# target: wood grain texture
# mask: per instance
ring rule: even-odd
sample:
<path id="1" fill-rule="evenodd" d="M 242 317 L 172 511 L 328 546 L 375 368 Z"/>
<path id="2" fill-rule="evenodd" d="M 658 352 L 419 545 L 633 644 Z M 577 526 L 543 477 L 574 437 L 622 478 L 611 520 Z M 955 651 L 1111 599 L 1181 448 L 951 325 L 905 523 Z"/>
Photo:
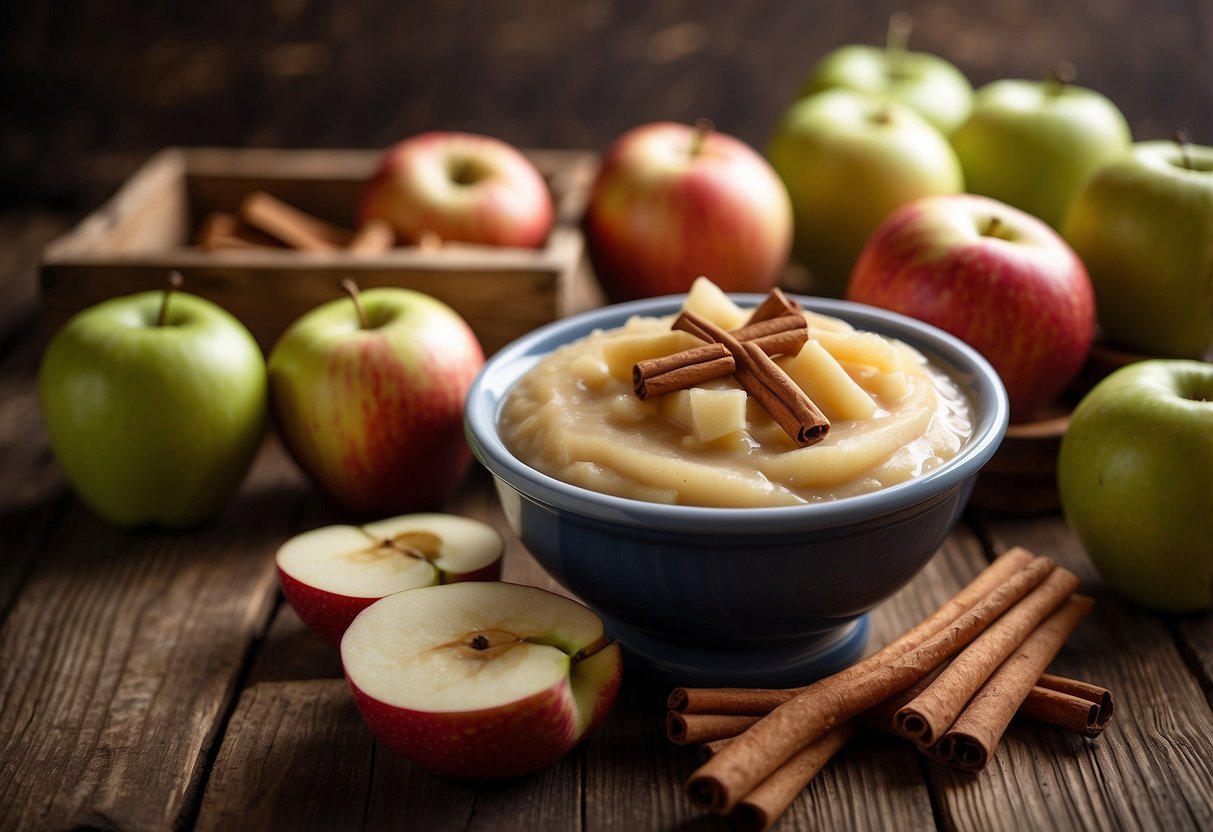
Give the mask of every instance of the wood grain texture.
<path id="1" fill-rule="evenodd" d="M 1117 717 L 1100 739 L 1093 741 L 1032 725 L 1016 725 L 1006 736 L 986 773 L 974 777 L 935 765 L 929 767 L 947 826 L 960 829 L 1089 828 L 1203 829 L 1213 824 L 1213 712 L 1164 625 L 1156 617 L 1135 609 L 1106 591 L 1085 554 L 1060 517 L 1040 519 L 991 521 L 985 529 L 996 552 L 1017 544 L 1053 557 L 1082 578 L 1082 591 L 1098 598 L 1095 610 L 1071 637 L 1050 669 L 1067 676 L 1092 680 L 1113 690 L 1118 700 Z"/>
<path id="2" fill-rule="evenodd" d="M 263 682 L 246 687 L 227 726 L 222 746 L 209 777 L 195 829 L 222 832 L 235 829 L 354 830 L 363 828 L 366 788 L 373 761 L 374 739 L 359 716 L 344 679 L 303 682 Z"/>
<path id="3" fill-rule="evenodd" d="M 236 501 L 214 524 L 187 532 L 116 532 L 75 503 L 46 543 L 0 631 L 0 760 L 0 816 L 25 829 L 96 825 L 135 829 L 163 828 L 180 822 L 202 780 L 208 751 L 228 707 L 249 645 L 265 625 L 274 595 L 271 548 L 298 501 L 297 478 L 272 447 L 263 452 Z"/>

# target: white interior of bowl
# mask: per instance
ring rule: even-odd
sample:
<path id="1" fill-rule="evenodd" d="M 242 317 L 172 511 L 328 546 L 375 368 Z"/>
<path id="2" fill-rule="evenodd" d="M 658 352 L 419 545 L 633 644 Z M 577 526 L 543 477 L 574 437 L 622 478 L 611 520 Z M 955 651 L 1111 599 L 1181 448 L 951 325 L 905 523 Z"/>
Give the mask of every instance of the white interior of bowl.
<path id="1" fill-rule="evenodd" d="M 901 340 L 913 346 L 957 382 L 975 408 L 974 435 L 953 459 L 918 478 L 877 491 L 828 502 L 786 507 L 732 509 L 658 504 L 603 494 L 563 482 L 538 471 L 515 457 L 502 442 L 497 429 L 503 403 L 510 389 L 545 353 L 594 331 L 620 326 L 632 315 L 660 316 L 677 312 L 685 296 L 679 295 L 634 301 L 605 307 L 545 325 L 513 342 L 490 358 L 469 391 L 465 416 L 466 431 L 475 457 L 495 476 L 528 497 L 557 509 L 603 521 L 675 531 L 709 532 L 714 528 L 733 532 L 756 531 L 776 532 L 836 527 L 897 512 L 957 486 L 978 472 L 995 452 L 1007 430 L 1009 412 L 1006 392 L 995 370 L 979 353 L 958 339 L 930 325 L 896 313 L 846 301 L 807 297 L 794 298 L 806 308 L 846 320 L 858 328 Z M 754 306 L 763 300 L 763 295 L 736 294 L 730 296 L 742 307 Z"/>

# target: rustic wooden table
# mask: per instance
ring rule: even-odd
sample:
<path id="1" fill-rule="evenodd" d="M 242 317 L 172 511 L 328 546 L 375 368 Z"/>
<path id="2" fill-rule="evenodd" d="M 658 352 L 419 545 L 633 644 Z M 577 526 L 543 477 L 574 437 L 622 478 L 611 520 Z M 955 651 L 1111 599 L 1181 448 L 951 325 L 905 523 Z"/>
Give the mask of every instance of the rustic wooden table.
<path id="1" fill-rule="evenodd" d="M 335 520 L 274 439 L 268 439 L 239 495 L 215 522 L 190 532 L 118 532 L 94 518 L 68 490 L 49 450 L 37 407 L 36 369 L 44 337 L 37 324 L 36 262 L 41 245 L 66 226 L 60 216 L 23 210 L 0 216 L 0 829 L 516 829 L 521 830 L 719 828 L 723 823 L 692 808 L 681 788 L 697 762 L 694 750 L 668 745 L 663 734 L 665 691 L 628 674 L 617 706 L 605 724 L 574 753 L 542 772 L 512 782 L 474 785 L 435 778 L 381 748 L 361 722 L 342 679 L 337 654 L 307 633 L 279 594 L 273 563 L 275 547 L 293 532 Z M 1096 741 L 1029 724 L 1014 723 L 990 766 L 976 777 L 932 764 L 901 741 L 868 738 L 845 749 L 795 802 L 779 828 L 900 829 L 1211 829 L 1213 820 L 1213 616 L 1164 617 L 1139 611 L 1109 594 L 1058 514 L 1009 519 L 970 514 L 920 575 L 874 614 L 874 647 L 884 643 L 952 594 L 991 557 L 1017 543 L 1053 556 L 1077 573 L 1098 607 L 1065 646 L 1052 669 L 1111 687 L 1118 700 L 1117 717 Z M 476 470 L 447 509 L 504 524 L 485 474 Z M 507 529 L 506 580 L 554 586 Z"/>

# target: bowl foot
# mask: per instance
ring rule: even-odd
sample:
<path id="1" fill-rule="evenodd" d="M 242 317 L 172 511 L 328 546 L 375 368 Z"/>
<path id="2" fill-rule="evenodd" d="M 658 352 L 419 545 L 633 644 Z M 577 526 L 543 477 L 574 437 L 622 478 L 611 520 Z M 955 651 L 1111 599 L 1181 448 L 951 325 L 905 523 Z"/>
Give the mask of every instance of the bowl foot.
<path id="1" fill-rule="evenodd" d="M 668 686 L 720 687 L 731 686 L 774 688 L 801 686 L 853 664 L 862 657 L 870 632 L 870 616 L 865 614 L 835 629 L 790 643 L 757 647 L 716 649 L 696 647 L 660 639 L 604 617 L 608 633 L 621 642 L 625 655 L 625 675 L 634 671 L 656 684 Z"/>

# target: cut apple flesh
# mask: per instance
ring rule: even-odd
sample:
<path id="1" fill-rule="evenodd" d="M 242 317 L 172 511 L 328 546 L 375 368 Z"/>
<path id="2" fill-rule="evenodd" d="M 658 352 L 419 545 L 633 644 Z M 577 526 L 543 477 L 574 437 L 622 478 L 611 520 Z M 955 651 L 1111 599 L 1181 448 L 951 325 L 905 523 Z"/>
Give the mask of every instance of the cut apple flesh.
<path id="1" fill-rule="evenodd" d="M 335 594 L 358 598 L 377 598 L 395 592 L 457 579 L 462 575 L 474 574 L 489 577 L 484 571 L 500 560 L 504 546 L 502 538 L 492 526 L 469 518 L 442 514 L 414 514 L 389 519 L 364 526 L 330 526 L 303 533 L 291 539 L 279 549 L 276 559 L 279 568 L 300 583 Z"/>
<path id="2" fill-rule="evenodd" d="M 537 588 L 504 583 L 463 583 L 425 588 L 384 598 L 361 612 L 347 630 L 341 644 L 342 663 L 350 683 L 367 696 L 389 706 L 423 712 L 479 711 L 501 707 L 558 689 L 572 676 L 572 684 L 566 694 L 574 699 L 575 730 L 582 730 L 594 715 L 597 692 L 602 688 L 598 676 L 617 672 L 618 646 L 605 644 L 602 622 L 591 610 L 570 599 Z"/>

